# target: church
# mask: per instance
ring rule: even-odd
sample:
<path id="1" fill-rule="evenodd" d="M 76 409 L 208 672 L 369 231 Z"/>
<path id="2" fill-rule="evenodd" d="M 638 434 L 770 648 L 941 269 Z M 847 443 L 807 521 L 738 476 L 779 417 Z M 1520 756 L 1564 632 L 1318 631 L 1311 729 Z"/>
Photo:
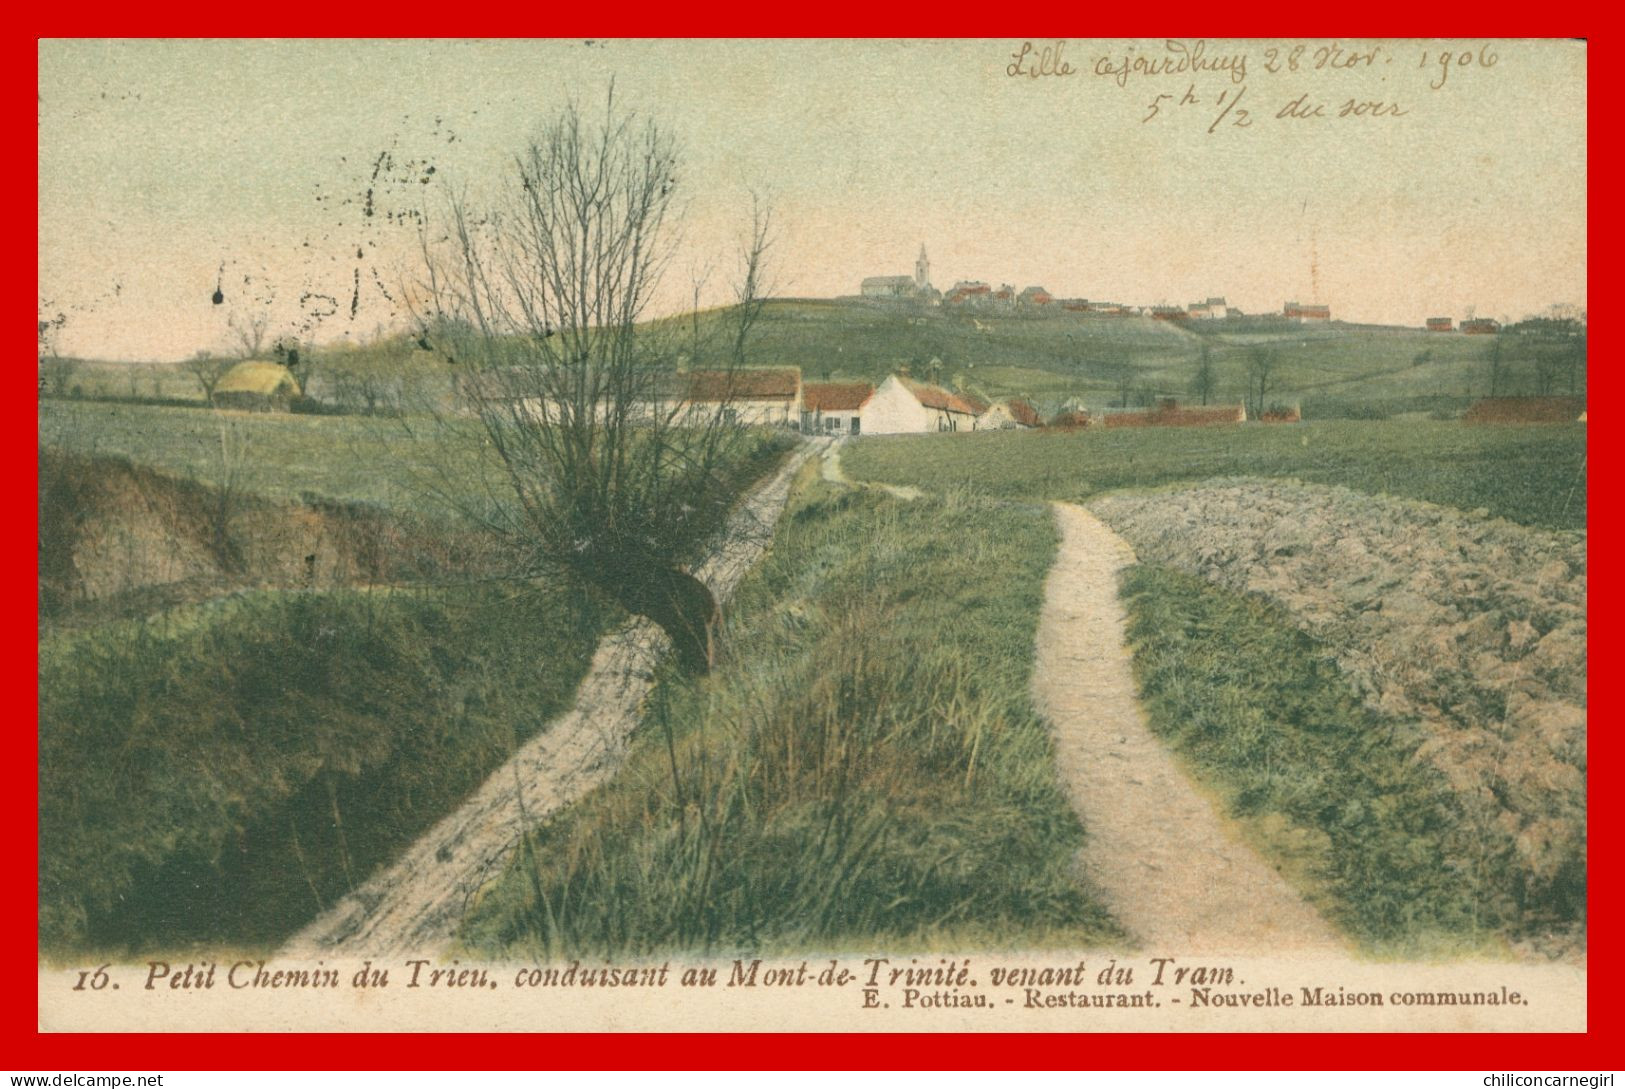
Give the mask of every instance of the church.
<path id="1" fill-rule="evenodd" d="M 888 300 L 905 300 L 928 303 L 940 302 L 941 294 L 931 286 L 929 278 L 929 262 L 924 244 L 922 242 L 914 276 L 878 276 L 865 278 L 861 284 L 861 296 L 867 299 Z"/>

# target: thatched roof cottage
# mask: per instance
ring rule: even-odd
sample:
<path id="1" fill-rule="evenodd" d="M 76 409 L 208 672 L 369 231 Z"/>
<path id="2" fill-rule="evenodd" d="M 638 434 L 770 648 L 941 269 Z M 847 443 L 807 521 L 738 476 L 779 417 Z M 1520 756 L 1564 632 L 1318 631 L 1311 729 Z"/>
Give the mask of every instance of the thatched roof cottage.
<path id="1" fill-rule="evenodd" d="M 233 366 L 215 386 L 213 399 L 216 406 L 262 411 L 287 411 L 300 392 L 298 383 L 286 367 L 276 362 L 260 360 L 248 360 Z"/>

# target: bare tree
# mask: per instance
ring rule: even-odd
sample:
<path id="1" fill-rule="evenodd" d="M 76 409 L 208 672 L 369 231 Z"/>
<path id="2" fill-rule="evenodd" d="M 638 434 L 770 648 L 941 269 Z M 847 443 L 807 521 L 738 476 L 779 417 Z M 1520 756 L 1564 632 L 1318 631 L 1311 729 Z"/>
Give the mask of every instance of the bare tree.
<path id="1" fill-rule="evenodd" d="M 1492 338 L 1489 355 L 1490 373 L 1490 397 L 1497 397 L 1501 395 L 1501 387 L 1504 379 L 1505 365 L 1505 335 L 1501 333 L 1495 333 Z"/>
<path id="2" fill-rule="evenodd" d="M 245 496 L 247 471 L 251 461 L 250 435 L 240 422 L 219 413 L 219 456 L 217 464 L 215 485 L 206 512 L 210 535 L 210 545 L 218 563 L 227 571 L 241 570 L 243 558 L 232 530 Z"/>
<path id="3" fill-rule="evenodd" d="M 691 301 L 689 317 L 690 335 L 688 358 L 690 366 L 698 366 L 702 358 L 704 340 L 702 336 L 701 307 L 702 296 L 712 270 L 709 264 L 703 266 L 696 264 L 690 270 Z"/>
<path id="4" fill-rule="evenodd" d="M 1568 348 L 1540 346 L 1536 351 L 1534 359 L 1535 367 L 1536 393 L 1540 396 L 1550 395 L 1556 386 L 1558 376 L 1569 364 L 1573 357 L 1571 352 Z"/>
<path id="5" fill-rule="evenodd" d="M 1567 360 L 1567 390 L 1570 395 L 1577 393 L 1577 378 L 1583 380 L 1587 364 L 1587 335 L 1582 312 L 1575 335 L 1571 340 L 1566 356 Z"/>
<path id="6" fill-rule="evenodd" d="M 422 339 L 461 375 L 458 385 L 473 422 L 437 416 L 436 440 L 466 453 L 457 472 L 484 467 L 494 488 L 476 502 L 456 497 L 465 483 L 445 478 L 439 492 L 521 544 L 531 571 L 562 569 L 666 629 L 687 666 L 700 671 L 712 664 L 718 612 L 710 592 L 683 569 L 723 523 L 733 495 L 727 475 L 748 437 L 732 406 L 737 366 L 760 308 L 769 219 L 759 204 L 743 254 L 729 369 L 678 375 L 676 358 L 683 331 L 679 323 L 639 324 L 671 257 L 679 156 L 673 139 L 657 123 L 620 108 L 611 89 L 602 118 L 588 119 L 574 102 L 561 110 L 517 156 L 496 201 L 478 208 L 465 191 L 447 190 L 442 216 L 420 230 L 421 280 L 409 290 Z"/>
<path id="7" fill-rule="evenodd" d="M 250 312 L 236 311 L 228 319 L 228 328 L 232 335 L 236 347 L 240 348 L 240 359 L 257 359 L 261 354 L 270 323 L 270 315 L 262 309 Z"/>
<path id="8" fill-rule="evenodd" d="M 1252 349 L 1248 356 L 1247 371 L 1247 411 L 1250 418 L 1257 419 L 1268 409 L 1267 397 L 1279 363 L 1279 354 L 1273 349 L 1260 346 Z"/>
<path id="9" fill-rule="evenodd" d="M 278 338 L 273 344 L 271 350 L 272 356 L 286 367 L 298 383 L 301 395 L 307 392 L 315 371 L 315 356 L 309 345 L 303 344 L 298 337 L 289 335 Z"/>
<path id="10" fill-rule="evenodd" d="M 1197 396 L 1205 407 L 1216 390 L 1217 381 L 1213 361 L 1213 354 L 1211 344 L 1203 343 L 1198 357 L 1196 370 L 1191 383 L 1191 392 Z"/>
<path id="11" fill-rule="evenodd" d="M 69 320 L 66 313 L 58 310 L 53 316 L 46 313 L 50 308 L 50 302 L 41 304 L 41 315 L 38 321 L 38 359 L 40 390 L 54 397 L 67 397 L 72 389 L 72 381 L 79 368 L 79 360 L 60 354 L 60 335 Z"/>
<path id="12" fill-rule="evenodd" d="M 328 379 L 333 397 L 345 410 L 368 415 L 391 414 L 400 410 L 402 379 L 398 376 L 383 373 L 377 367 L 364 362 L 351 361 L 347 367 L 330 369 Z"/>
<path id="13" fill-rule="evenodd" d="M 767 281 L 767 253 L 772 244 L 772 208 L 759 192 L 753 191 L 751 195 L 751 220 L 748 234 L 741 240 L 739 256 L 739 276 L 735 284 L 736 303 L 731 312 L 733 332 L 732 365 L 741 368 L 745 362 L 747 340 L 761 313 L 771 289 Z"/>
<path id="14" fill-rule="evenodd" d="M 197 382 L 202 391 L 205 402 L 212 404 L 216 386 L 236 361 L 206 350 L 201 350 L 184 362 L 183 367 Z"/>

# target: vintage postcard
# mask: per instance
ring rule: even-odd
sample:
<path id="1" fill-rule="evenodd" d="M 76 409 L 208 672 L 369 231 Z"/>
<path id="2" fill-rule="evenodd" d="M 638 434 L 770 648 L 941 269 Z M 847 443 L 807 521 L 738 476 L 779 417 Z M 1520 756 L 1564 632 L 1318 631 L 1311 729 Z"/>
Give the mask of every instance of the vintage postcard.
<path id="1" fill-rule="evenodd" d="M 1587 45 L 1574 40 L 1156 39 L 1125 40 L 591 41 L 43 40 L 39 46 L 39 1027 L 46 1031 L 531 1031 L 1584 1032 L 1587 972 Z"/>

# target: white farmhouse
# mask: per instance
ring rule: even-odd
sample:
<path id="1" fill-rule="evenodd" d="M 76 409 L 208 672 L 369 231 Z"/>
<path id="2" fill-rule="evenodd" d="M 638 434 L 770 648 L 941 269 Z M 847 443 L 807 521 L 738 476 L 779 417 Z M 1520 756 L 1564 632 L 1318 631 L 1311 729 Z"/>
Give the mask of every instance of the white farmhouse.
<path id="1" fill-rule="evenodd" d="M 988 407 L 977 419 L 975 425 L 976 430 L 1000 430 L 1031 429 L 1041 426 L 1042 421 L 1036 410 L 1030 403 L 1018 398 L 996 403 Z"/>
<path id="2" fill-rule="evenodd" d="M 877 388 L 862 409 L 862 430 L 869 434 L 921 433 L 941 431 L 973 431 L 978 413 L 974 407 L 960 396 L 945 389 L 892 375 Z"/>
<path id="3" fill-rule="evenodd" d="M 803 394 L 800 368 L 774 368 L 770 369 L 741 369 L 733 371 L 693 371 L 684 376 L 681 412 L 700 413 L 721 409 L 742 423 L 759 426 L 795 426 L 800 418 Z"/>
<path id="4" fill-rule="evenodd" d="M 843 383 L 808 383 L 803 388 L 802 431 L 812 434 L 842 434 L 857 435 L 866 431 L 862 421 L 864 410 L 876 393 L 875 386 L 866 382 Z"/>

